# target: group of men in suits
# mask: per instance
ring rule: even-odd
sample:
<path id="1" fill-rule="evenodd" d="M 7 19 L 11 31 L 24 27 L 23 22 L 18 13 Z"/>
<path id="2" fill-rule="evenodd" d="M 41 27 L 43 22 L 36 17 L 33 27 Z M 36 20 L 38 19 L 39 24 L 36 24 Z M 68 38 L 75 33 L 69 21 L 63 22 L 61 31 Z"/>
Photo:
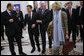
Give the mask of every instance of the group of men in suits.
<path id="1" fill-rule="evenodd" d="M 31 53 L 33 53 L 34 52 L 36 48 L 35 47 L 35 41 L 37 46 L 39 53 L 41 51 L 39 41 L 39 31 L 40 29 L 40 32 L 42 40 L 42 53 L 45 53 L 46 49 L 46 33 L 48 25 L 50 21 L 51 15 L 49 10 L 47 9 L 46 8 L 46 4 L 44 3 L 42 4 L 40 9 L 36 10 L 36 9 L 32 11 L 32 6 L 31 5 L 27 5 L 27 12 L 29 13 L 25 14 L 25 19 L 23 18 L 23 14 L 21 10 L 20 12 L 18 7 L 16 7 L 16 11 L 13 10 L 13 4 L 9 3 L 7 5 L 7 10 L 1 13 L 3 25 L 5 26 L 5 32 L 8 38 L 9 44 L 9 48 L 11 52 L 12 55 L 16 55 L 15 51 L 14 50 L 14 43 L 13 43 L 15 39 L 18 45 L 19 54 L 23 55 L 27 55 L 23 52 L 21 40 L 22 36 L 22 28 L 26 29 L 26 24 L 28 24 L 28 30 L 30 41 L 32 48 Z M 38 27 L 39 24 L 39 28 Z"/>
<path id="2" fill-rule="evenodd" d="M 39 52 L 40 52 L 40 48 L 39 39 L 39 32 L 40 32 L 42 40 L 42 53 L 44 54 L 46 50 L 46 33 L 48 25 L 50 21 L 51 16 L 50 18 L 51 15 L 49 10 L 47 8 L 46 10 L 46 5 L 47 4 L 43 3 L 42 2 L 41 7 L 39 10 L 37 7 L 39 5 L 36 4 L 34 9 L 32 12 L 32 6 L 30 5 L 27 6 L 27 10 L 28 14 L 25 15 L 25 26 L 27 22 L 28 26 L 28 31 L 31 44 L 32 48 L 31 53 L 33 53 L 34 52 L 36 48 L 35 47 L 35 43 L 36 42 L 37 47 Z M 34 43 L 34 39 L 36 41 Z M 33 37 L 34 34 L 35 37 Z M 38 28 L 38 26 L 39 26 L 39 27 Z"/>
<path id="3" fill-rule="evenodd" d="M 32 53 L 36 50 L 35 43 L 35 41 L 39 52 L 41 51 L 40 47 L 39 38 L 39 33 L 41 34 L 42 44 L 42 53 L 45 54 L 46 50 L 46 33 L 48 26 L 49 22 L 53 20 L 53 10 L 49 11 L 51 10 L 46 9 L 46 4 L 44 3 L 41 4 L 41 8 L 38 8 L 38 4 L 35 4 L 35 6 L 34 10 L 32 10 L 32 6 L 31 5 L 27 5 L 27 14 L 25 14 L 25 18 L 23 18 L 23 14 L 21 10 L 20 12 L 18 7 L 16 7 L 16 11 L 13 10 L 13 4 L 9 3 L 7 5 L 7 10 L 1 13 L 1 18 L 2 16 L 1 20 L 2 18 L 3 25 L 5 25 L 5 29 L 7 37 L 8 37 L 9 45 L 10 50 L 12 55 L 16 55 L 15 51 L 14 50 L 14 45 L 13 43 L 14 39 L 15 39 L 18 45 L 19 50 L 19 54 L 23 55 L 27 55 L 23 52 L 21 40 L 22 37 L 23 39 L 22 32 L 23 27 L 25 31 L 26 27 L 26 24 L 28 24 L 28 32 L 30 40 L 30 41 L 32 48 L 31 53 Z M 72 38 L 74 42 L 74 47 L 76 47 L 75 42 L 76 44 L 76 26 L 79 25 L 80 27 L 81 40 L 83 40 L 83 33 L 82 29 L 83 31 L 83 25 L 84 27 L 83 22 L 83 1 L 80 2 L 81 6 L 76 9 L 72 8 L 72 2 L 69 2 L 68 1 L 67 6 L 69 8 L 63 9 L 67 14 L 68 18 L 67 16 L 68 22 L 68 34 L 70 39 L 70 35 L 72 31 Z M 52 40 L 49 38 L 48 37 L 49 41 L 49 48 L 52 48 Z"/>
<path id="4" fill-rule="evenodd" d="M 14 40 L 15 39 L 18 45 L 19 54 L 22 55 L 26 55 L 23 51 L 22 47 L 21 38 L 22 37 L 20 32 L 21 30 L 20 31 L 20 27 L 19 23 L 20 25 L 19 17 L 16 12 L 16 11 L 13 10 L 14 7 L 13 4 L 9 3 L 7 5 L 7 10 L 1 13 L 1 16 L 2 24 L 5 25 L 5 32 L 7 36 L 9 43 L 9 48 L 12 55 L 16 55 L 15 51 L 14 50 L 14 42 L 13 44 Z M 21 19 L 21 18 L 20 17 L 20 19 Z"/>
<path id="5" fill-rule="evenodd" d="M 68 34 L 69 38 L 68 41 L 70 38 L 71 31 L 72 33 L 72 39 L 74 43 L 74 48 L 76 48 L 76 37 L 78 29 L 77 29 L 79 25 L 80 27 L 80 33 L 81 41 L 83 41 L 83 25 L 84 27 L 83 22 L 83 1 L 80 1 L 80 6 L 76 9 L 72 8 L 72 2 L 68 2 L 67 4 L 67 8 L 65 8 L 65 13 L 66 11 L 68 18 L 67 16 L 68 22 Z"/>

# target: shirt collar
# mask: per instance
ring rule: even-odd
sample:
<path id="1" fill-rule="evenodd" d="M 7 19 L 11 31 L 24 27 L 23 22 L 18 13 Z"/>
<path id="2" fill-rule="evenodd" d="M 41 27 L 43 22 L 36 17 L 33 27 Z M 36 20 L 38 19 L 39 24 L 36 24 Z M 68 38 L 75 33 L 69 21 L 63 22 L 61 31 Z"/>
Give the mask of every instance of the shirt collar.
<path id="1" fill-rule="evenodd" d="M 11 11 L 10 12 L 7 8 L 7 12 L 10 13 Z"/>

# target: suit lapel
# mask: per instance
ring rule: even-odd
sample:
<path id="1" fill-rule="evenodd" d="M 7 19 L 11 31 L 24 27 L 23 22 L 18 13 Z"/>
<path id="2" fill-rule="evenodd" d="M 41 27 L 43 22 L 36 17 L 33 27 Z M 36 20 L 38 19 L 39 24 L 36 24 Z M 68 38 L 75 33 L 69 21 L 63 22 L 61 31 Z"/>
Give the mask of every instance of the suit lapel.
<path id="1" fill-rule="evenodd" d="M 6 11 L 7 16 L 11 17 L 13 16 L 10 16 L 8 12 Z"/>

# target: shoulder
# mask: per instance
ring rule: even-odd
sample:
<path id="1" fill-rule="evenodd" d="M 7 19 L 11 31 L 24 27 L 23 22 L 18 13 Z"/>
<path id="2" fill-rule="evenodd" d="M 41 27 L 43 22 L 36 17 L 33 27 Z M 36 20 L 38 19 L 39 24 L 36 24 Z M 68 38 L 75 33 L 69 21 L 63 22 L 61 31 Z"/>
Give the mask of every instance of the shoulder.
<path id="1" fill-rule="evenodd" d="M 73 8 L 71 9 L 74 11 L 77 9 Z"/>
<path id="2" fill-rule="evenodd" d="M 49 9 L 47 9 L 45 10 L 49 11 Z"/>
<path id="3" fill-rule="evenodd" d="M 22 11 L 19 12 L 22 13 Z"/>
<path id="4" fill-rule="evenodd" d="M 66 12 L 64 11 L 60 12 L 63 14 L 61 15 L 66 15 Z"/>
<path id="5" fill-rule="evenodd" d="M 68 14 L 64 11 L 61 12 L 62 18 L 62 19 L 66 19 L 67 15 Z"/>
<path id="6" fill-rule="evenodd" d="M 26 17 L 28 14 L 25 14 Z"/>
<path id="7" fill-rule="evenodd" d="M 7 10 L 6 10 L 0 13 L 2 13 L 3 14 L 7 12 Z"/>
<path id="8" fill-rule="evenodd" d="M 79 7 L 81 6 L 77 7 L 77 9 L 81 8 Z"/>
<path id="9" fill-rule="evenodd" d="M 17 12 L 13 10 L 13 13 L 15 13 Z"/>
<path id="10" fill-rule="evenodd" d="M 7 11 L 3 11 L 5 12 L 1 12 L 1 15 L 6 15 L 7 13 Z"/>

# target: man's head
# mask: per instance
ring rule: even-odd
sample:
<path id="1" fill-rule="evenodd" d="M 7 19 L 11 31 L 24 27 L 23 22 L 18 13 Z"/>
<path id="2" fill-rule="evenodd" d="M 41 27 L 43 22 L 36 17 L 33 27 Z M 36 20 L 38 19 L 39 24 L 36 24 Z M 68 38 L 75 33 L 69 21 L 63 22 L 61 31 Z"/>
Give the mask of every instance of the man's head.
<path id="1" fill-rule="evenodd" d="M 10 3 L 7 4 L 7 9 L 11 11 L 13 11 L 14 7 L 14 5 Z"/>
<path id="2" fill-rule="evenodd" d="M 65 2 L 64 7 L 67 7 L 67 3 L 66 4 Z"/>
<path id="3" fill-rule="evenodd" d="M 80 5 L 83 6 L 83 1 L 80 1 Z"/>
<path id="4" fill-rule="evenodd" d="M 46 10 L 46 4 L 44 3 L 41 4 L 41 9 L 44 10 Z"/>
<path id="5" fill-rule="evenodd" d="M 35 4 L 35 8 L 38 8 L 38 4 L 36 2 Z"/>
<path id="6" fill-rule="evenodd" d="M 68 2 L 67 4 L 68 8 L 72 8 L 72 2 Z"/>
<path id="7" fill-rule="evenodd" d="M 32 6 L 31 5 L 27 5 L 27 11 L 28 13 L 32 12 Z"/>
<path id="8" fill-rule="evenodd" d="M 16 11 L 19 11 L 19 7 L 17 5 L 16 7 Z"/>

